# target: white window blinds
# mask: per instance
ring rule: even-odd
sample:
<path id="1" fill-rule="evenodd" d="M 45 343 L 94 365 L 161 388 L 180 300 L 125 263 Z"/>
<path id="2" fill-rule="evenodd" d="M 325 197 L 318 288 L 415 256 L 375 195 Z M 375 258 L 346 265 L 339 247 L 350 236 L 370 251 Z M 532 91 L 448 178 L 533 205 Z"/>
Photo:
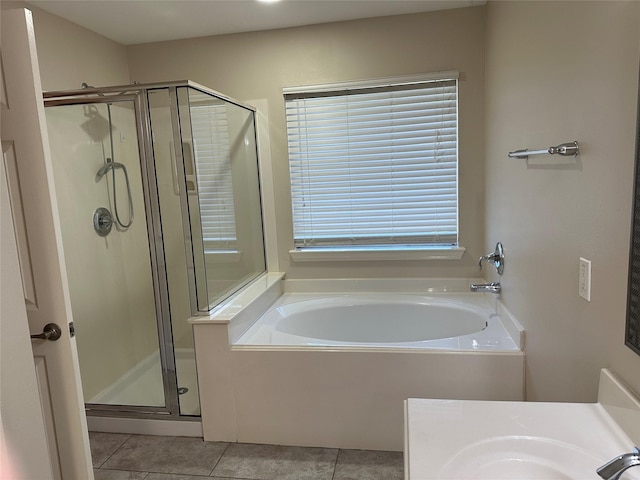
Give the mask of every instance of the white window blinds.
<path id="1" fill-rule="evenodd" d="M 206 249 L 234 249 L 236 241 L 236 230 L 229 139 L 229 132 L 225 104 L 213 105 L 191 106 L 191 124 L 196 167 L 198 192 L 203 238 Z"/>
<path id="2" fill-rule="evenodd" d="M 457 79 L 360 88 L 354 87 L 344 90 L 285 93 L 286 116 L 291 182 L 295 247 L 299 248 L 319 246 L 445 246 L 457 245 Z"/>

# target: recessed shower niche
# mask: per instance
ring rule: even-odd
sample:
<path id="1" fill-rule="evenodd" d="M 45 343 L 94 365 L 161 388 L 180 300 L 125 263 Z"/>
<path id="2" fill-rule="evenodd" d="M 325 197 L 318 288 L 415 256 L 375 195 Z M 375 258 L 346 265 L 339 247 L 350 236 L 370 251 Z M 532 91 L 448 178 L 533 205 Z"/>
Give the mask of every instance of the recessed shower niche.
<path id="1" fill-rule="evenodd" d="M 254 109 L 191 81 L 170 83 L 82 89 L 44 94 L 58 208 L 85 402 L 89 414 L 156 418 L 189 419 L 200 415 L 192 330 L 187 318 L 207 313 L 221 301 L 265 271 L 265 264 Z"/>

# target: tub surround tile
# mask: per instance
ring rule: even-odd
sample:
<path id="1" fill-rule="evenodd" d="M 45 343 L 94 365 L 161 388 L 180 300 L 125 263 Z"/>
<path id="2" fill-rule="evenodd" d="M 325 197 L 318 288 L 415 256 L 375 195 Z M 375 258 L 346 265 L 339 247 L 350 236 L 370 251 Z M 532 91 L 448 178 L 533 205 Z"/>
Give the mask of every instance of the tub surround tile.
<path id="1" fill-rule="evenodd" d="M 229 444 L 225 443 L 204 442 L 201 438 L 134 435 L 129 438 L 113 456 L 103 464 L 104 468 L 110 469 L 193 475 L 209 475 L 220 459 Z"/>
<path id="2" fill-rule="evenodd" d="M 197 365 L 198 384 L 201 403 L 202 428 L 204 440 L 212 441 L 234 442 L 238 440 L 236 420 L 234 384 L 235 369 L 228 341 L 228 331 L 226 325 L 206 325 L 194 324 L 193 328 Z"/>
<path id="3" fill-rule="evenodd" d="M 130 438 L 130 434 L 111 433 L 93 432 L 89 432 L 90 445 L 91 447 L 92 463 L 94 468 L 100 467 L 112 455 Z"/>
<path id="4" fill-rule="evenodd" d="M 145 480 L 149 478 L 149 472 L 124 471 L 120 470 L 98 469 L 94 469 L 94 480 Z"/>
<path id="5" fill-rule="evenodd" d="M 235 376 L 243 380 L 235 386 L 235 406 L 238 441 L 246 443 L 325 446 L 352 449 L 403 451 L 403 402 L 407 397 L 426 398 L 452 398 L 486 400 L 523 400 L 524 355 L 520 354 L 489 354 L 436 352 L 318 351 L 283 351 L 235 351 Z"/>
<path id="6" fill-rule="evenodd" d="M 403 461 L 403 454 L 399 452 L 373 451 L 353 450 L 340 450 L 334 474 L 333 480 L 401 480 L 404 478 Z"/>
<path id="7" fill-rule="evenodd" d="M 212 476 L 217 477 L 227 477 L 235 479 L 270 480 L 332 480 L 338 453 L 337 449 L 295 447 L 268 445 L 242 444 L 231 444 L 218 464 L 213 471 Z"/>
<path id="8" fill-rule="evenodd" d="M 386 279 L 364 278 L 334 278 L 330 279 L 284 279 L 284 292 L 289 293 L 353 293 L 357 292 L 370 293 L 405 293 L 422 294 L 452 292 L 469 293 L 469 284 L 483 282 L 483 278 L 394 278 Z"/>
<path id="9" fill-rule="evenodd" d="M 499 321 L 482 332 L 487 335 L 481 340 L 488 351 L 479 351 L 473 337 L 443 341 L 433 350 L 405 349 L 395 345 L 382 348 L 380 344 L 342 348 L 309 346 L 304 343 L 284 346 L 247 342 L 228 344 L 237 337 L 233 330 L 239 325 L 244 329 L 243 310 L 230 308 L 234 315 L 225 323 L 193 322 L 201 403 L 202 429 L 204 439 L 208 441 L 331 447 L 388 451 L 399 451 L 403 449 L 402 402 L 409 397 L 491 400 L 522 400 L 524 396 L 524 352 L 518 348 Z M 489 317 L 494 318 L 496 297 L 490 294 L 469 293 L 469 283 L 480 279 L 347 279 L 300 280 L 284 280 L 284 294 L 271 306 L 280 306 L 286 296 L 316 296 L 321 292 L 365 292 L 370 293 L 393 292 L 436 296 L 440 299 L 464 299 L 476 306 L 482 305 Z"/>

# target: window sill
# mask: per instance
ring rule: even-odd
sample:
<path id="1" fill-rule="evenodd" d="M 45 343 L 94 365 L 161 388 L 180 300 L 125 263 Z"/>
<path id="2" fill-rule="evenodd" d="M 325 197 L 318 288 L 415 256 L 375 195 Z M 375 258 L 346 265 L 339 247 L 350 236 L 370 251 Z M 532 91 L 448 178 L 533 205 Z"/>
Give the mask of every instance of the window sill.
<path id="1" fill-rule="evenodd" d="M 354 250 L 335 248 L 310 248 L 289 250 L 289 253 L 293 261 L 298 262 L 335 261 L 361 261 L 384 260 L 393 260 L 397 261 L 406 260 L 457 260 L 461 259 L 465 251 L 465 247 L 436 247 L 432 248 L 397 249 L 395 250 L 385 249 L 366 249 Z"/>

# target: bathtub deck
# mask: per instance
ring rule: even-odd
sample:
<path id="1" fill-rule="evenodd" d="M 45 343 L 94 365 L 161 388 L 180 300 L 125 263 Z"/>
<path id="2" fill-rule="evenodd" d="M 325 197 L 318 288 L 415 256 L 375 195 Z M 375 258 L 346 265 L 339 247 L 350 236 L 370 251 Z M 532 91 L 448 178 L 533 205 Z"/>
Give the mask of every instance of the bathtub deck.
<path id="1" fill-rule="evenodd" d="M 333 448 L 391 451 L 403 451 L 404 401 L 408 398 L 421 398 L 524 401 L 525 354 L 514 342 L 506 348 L 466 349 L 437 349 L 385 347 L 378 345 L 325 345 L 321 346 L 237 344 L 237 340 L 252 325 L 243 316 L 235 326 L 233 317 L 227 322 L 193 322 L 202 410 L 204 440 Z M 486 297 L 461 293 L 462 297 L 481 303 L 490 301 Z M 278 302 L 302 292 L 286 293 Z M 511 330 L 502 325 L 504 331 L 519 332 L 517 323 Z"/>
<path id="2" fill-rule="evenodd" d="M 285 293 L 273 304 L 271 308 L 243 333 L 237 338 L 231 337 L 234 348 L 257 348 L 264 349 L 286 347 L 323 347 L 361 349 L 432 349 L 458 351 L 491 351 L 516 352 L 520 351 L 520 336 L 509 333 L 513 330 L 508 324 L 511 320 L 497 315 L 494 307 L 489 303 L 484 295 L 466 293 L 418 295 L 381 293 L 329 294 Z M 302 310 L 308 305 L 318 312 L 323 312 L 323 305 L 332 306 L 336 303 L 350 304 L 355 301 L 355 305 L 365 306 L 373 302 L 384 308 L 386 301 L 392 305 L 397 304 L 401 309 L 404 303 L 410 305 L 424 303 L 426 313 L 433 306 L 445 315 L 447 311 L 461 308 L 477 317 L 480 327 L 471 333 L 437 337 L 425 340 L 413 339 L 412 335 L 422 335 L 427 329 L 419 331 L 423 321 L 421 316 L 418 320 L 420 324 L 408 325 L 409 331 L 403 331 L 404 340 L 400 341 L 388 341 L 384 334 L 378 334 L 375 341 L 351 341 L 332 338 L 333 331 L 326 332 L 329 336 L 320 338 L 291 333 L 279 327 L 279 323 L 289 320 L 287 311 Z M 384 316 L 379 319 L 362 318 L 357 323 L 367 329 L 366 336 L 375 338 L 378 330 L 388 330 L 394 322 L 404 326 L 403 317 Z M 315 323 L 322 324 L 322 314 L 315 313 L 318 319 Z M 351 338 L 357 338 L 357 333 L 352 333 Z M 429 318 L 424 319 L 429 325 Z"/>

